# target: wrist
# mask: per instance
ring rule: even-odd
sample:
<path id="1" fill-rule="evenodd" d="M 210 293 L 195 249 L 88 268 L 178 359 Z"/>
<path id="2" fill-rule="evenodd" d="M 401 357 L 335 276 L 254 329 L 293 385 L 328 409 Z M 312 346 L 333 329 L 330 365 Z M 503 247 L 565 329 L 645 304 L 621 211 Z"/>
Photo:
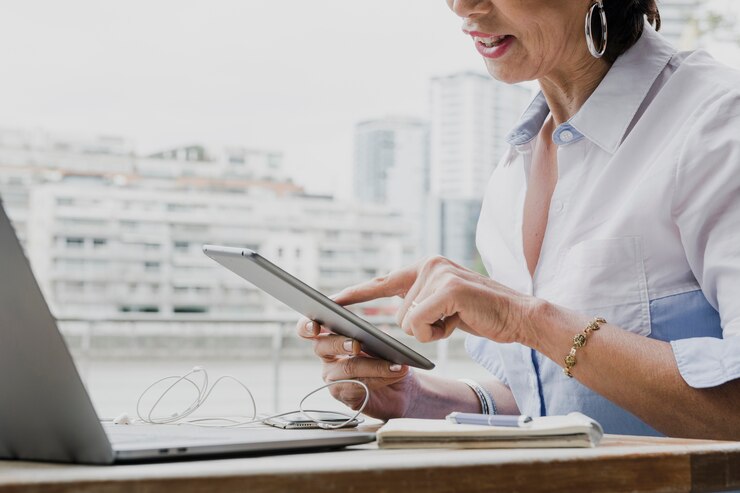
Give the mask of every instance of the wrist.
<path id="1" fill-rule="evenodd" d="M 455 380 L 438 377 L 429 374 L 417 373 L 409 393 L 409 403 L 402 417 L 439 419 L 454 411 L 476 413 L 480 413 L 480 403 L 474 391 L 465 383 Z"/>
<path id="2" fill-rule="evenodd" d="M 480 404 L 480 414 L 493 415 L 498 414 L 495 401 L 490 393 L 479 383 L 471 379 L 464 378 L 457 380 L 467 385 L 474 393 Z"/>
<path id="3" fill-rule="evenodd" d="M 423 375 L 418 375 L 413 369 L 409 367 L 409 373 L 406 377 L 409 379 L 408 388 L 404 395 L 406 401 L 404 410 L 400 417 L 407 418 L 418 417 L 419 413 L 420 402 L 424 400 L 423 393 L 424 390 L 420 380 L 423 378 Z"/>
<path id="4" fill-rule="evenodd" d="M 591 318 L 559 306 L 544 300 L 537 300 L 530 317 L 531 322 L 523 344 L 549 357 L 555 357 L 560 359 L 561 353 L 565 354 L 572 343 L 573 336 L 590 322 Z"/>
<path id="5" fill-rule="evenodd" d="M 538 350 L 542 342 L 544 333 L 548 328 L 553 326 L 554 322 L 558 317 L 558 307 L 547 301 L 542 299 L 532 297 L 525 313 L 522 323 L 522 327 L 518 335 L 517 342 L 528 347 Z"/>

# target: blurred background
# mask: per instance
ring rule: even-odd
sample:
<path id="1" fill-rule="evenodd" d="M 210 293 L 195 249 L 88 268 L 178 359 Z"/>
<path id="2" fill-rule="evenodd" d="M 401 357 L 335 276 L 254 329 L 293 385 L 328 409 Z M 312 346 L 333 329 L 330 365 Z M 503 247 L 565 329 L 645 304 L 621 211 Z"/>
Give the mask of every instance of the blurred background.
<path id="1" fill-rule="evenodd" d="M 0 196 L 101 416 L 133 411 L 139 393 L 157 378 L 187 371 L 195 364 L 209 368 L 212 377 L 229 372 L 253 388 L 260 411 L 291 410 L 302 395 L 321 384 L 320 365 L 309 344 L 293 335 L 297 315 L 202 255 L 202 243 L 251 247 L 327 295 L 429 255 L 441 254 L 483 273 L 473 238 L 485 182 L 505 148 L 504 138 L 536 90 L 535 84 L 508 86 L 492 80 L 457 19 L 441 0 L 305 1 L 51 1 L 6 2 L 0 20 Z M 740 1 L 666 0 L 659 2 L 665 36 L 680 49 L 705 49 L 724 62 L 740 69 Z M 392 324 L 398 300 L 379 300 L 354 309 L 437 362 L 439 375 L 476 378 L 485 372 L 465 356 L 462 333 L 436 344 L 417 345 Z M 227 384 L 204 414 L 240 414 L 248 409 L 244 394 Z M 184 388 L 170 405 L 176 406 L 192 397 Z"/>

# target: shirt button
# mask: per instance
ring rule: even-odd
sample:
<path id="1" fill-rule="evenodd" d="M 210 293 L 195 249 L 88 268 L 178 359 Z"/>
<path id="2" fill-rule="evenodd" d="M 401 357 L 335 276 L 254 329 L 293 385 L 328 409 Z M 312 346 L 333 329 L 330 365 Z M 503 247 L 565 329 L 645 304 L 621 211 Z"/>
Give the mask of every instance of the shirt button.
<path id="1" fill-rule="evenodd" d="M 557 199 L 553 201 L 552 205 L 553 211 L 557 213 L 561 212 L 564 208 L 564 204 L 562 200 Z"/>
<path id="2" fill-rule="evenodd" d="M 560 133 L 560 139 L 564 142 L 571 142 L 574 136 L 572 132 L 568 130 L 565 130 Z"/>

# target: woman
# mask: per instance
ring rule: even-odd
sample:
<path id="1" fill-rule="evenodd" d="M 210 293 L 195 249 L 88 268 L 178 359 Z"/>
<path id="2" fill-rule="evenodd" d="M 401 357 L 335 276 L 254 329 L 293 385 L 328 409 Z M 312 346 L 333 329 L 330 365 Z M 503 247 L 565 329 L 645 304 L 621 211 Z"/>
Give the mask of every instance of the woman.
<path id="1" fill-rule="evenodd" d="M 463 31 L 471 36 L 492 77 L 507 83 L 537 79 L 541 90 L 507 139 L 511 148 L 491 177 L 478 225 L 477 245 L 491 278 L 471 272 L 444 258 L 434 258 L 341 292 L 335 299 L 344 305 L 392 295 L 404 298 L 397 320 L 403 330 L 424 342 L 447 337 L 453 330 L 465 330 L 467 351 L 491 373 L 490 381 L 452 381 L 360 355 L 358 344 L 303 320 L 297 325 L 301 336 L 313 339 L 326 382 L 353 377 L 366 382 L 373 393 L 365 412 L 373 417 L 442 417 L 452 411 L 539 415 L 580 411 L 598 420 L 608 433 L 660 435 L 740 440 L 740 76 L 703 53 L 678 53 L 652 29 L 660 24 L 655 0 L 447 0 L 451 9 L 463 19 Z M 333 396 L 356 409 L 363 400 L 361 388 L 346 384 L 333 386 Z"/>

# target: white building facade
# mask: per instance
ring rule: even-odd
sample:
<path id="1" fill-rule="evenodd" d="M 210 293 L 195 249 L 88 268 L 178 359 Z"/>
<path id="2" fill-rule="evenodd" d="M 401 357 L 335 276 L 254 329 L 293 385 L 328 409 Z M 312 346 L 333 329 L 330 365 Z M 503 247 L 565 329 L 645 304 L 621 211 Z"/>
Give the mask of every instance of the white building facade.
<path id="1" fill-rule="evenodd" d="M 429 131 L 427 122 L 418 119 L 394 117 L 358 123 L 355 128 L 355 153 L 354 182 L 355 196 L 359 202 L 385 205 L 398 212 L 405 222 L 415 248 L 405 260 L 410 262 L 419 257 L 429 255 L 427 237 L 429 216 L 427 203 L 429 195 Z"/>
<path id="2" fill-rule="evenodd" d="M 506 149 L 505 137 L 516 122 L 532 96 L 531 90 L 522 86 L 505 84 L 494 80 L 490 75 L 472 72 L 464 72 L 431 79 L 431 192 L 442 198 L 471 199 L 482 199 L 488 178 Z"/>
<path id="3" fill-rule="evenodd" d="M 402 218 L 386 206 L 349 204 L 324 196 L 311 196 L 284 178 L 280 153 L 230 148 L 217 153 L 195 146 L 139 158 L 122 140 L 107 148 L 106 141 L 72 142 L 20 132 L 0 134 L 0 196 L 25 246 L 35 274 L 56 317 L 64 319 L 178 319 L 182 320 L 296 318 L 296 314 L 205 256 L 200 248 L 207 243 L 253 248 L 326 294 L 402 266 L 404 254 L 414 250 Z M 384 313 L 383 301 L 367 307 L 368 314 Z"/>
<path id="4" fill-rule="evenodd" d="M 665 37 L 677 48 L 682 50 L 695 48 L 693 35 L 690 31 L 692 27 L 691 22 L 699 12 L 699 8 L 702 3 L 700 0 L 659 0 L 658 5 L 661 18 L 661 26 L 660 33 Z"/>
<path id="5" fill-rule="evenodd" d="M 471 72 L 462 72 L 432 79 L 431 84 L 430 154 L 431 168 L 431 180 L 430 185 L 437 230 L 432 236 L 440 253 L 468 267 L 478 268 L 475 246 L 475 225 L 487 182 L 494 168 L 507 148 L 505 137 L 515 124 L 533 95 L 531 90 L 525 87 L 505 84 L 494 80 L 487 74 Z"/>

